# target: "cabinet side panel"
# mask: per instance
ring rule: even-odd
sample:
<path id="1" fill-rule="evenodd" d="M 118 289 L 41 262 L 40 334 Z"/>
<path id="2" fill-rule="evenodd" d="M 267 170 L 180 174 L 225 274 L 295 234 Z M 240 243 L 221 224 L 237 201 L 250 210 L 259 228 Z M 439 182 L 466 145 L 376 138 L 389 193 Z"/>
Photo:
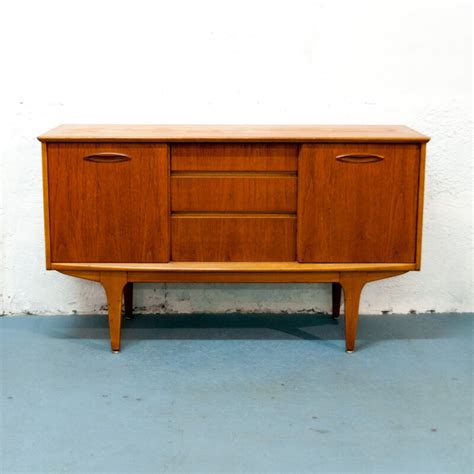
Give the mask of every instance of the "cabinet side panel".
<path id="1" fill-rule="evenodd" d="M 326 263 L 415 263 L 420 153 L 418 144 L 319 144 L 303 146 L 299 157 L 298 222 L 298 261 L 303 262 Z"/>
<path id="2" fill-rule="evenodd" d="M 42 168 L 43 190 L 44 225 L 45 245 L 45 251 L 46 269 L 51 270 L 51 256 L 50 229 L 49 206 L 49 191 L 48 170 L 47 143 L 42 143 Z"/>
<path id="3" fill-rule="evenodd" d="M 51 234 L 51 257 L 53 262 L 123 262 L 148 263 L 169 261 L 169 204 L 168 149 L 165 144 L 101 144 L 55 143 L 48 146 Z M 106 158 L 111 154 L 120 156 L 118 160 Z"/>
<path id="4" fill-rule="evenodd" d="M 422 243 L 423 220 L 424 202 L 424 192 L 425 174 L 426 152 L 426 144 L 421 144 L 420 147 L 419 180 L 418 199 L 417 219 L 416 254 L 416 269 L 420 271 L 421 265 Z"/>

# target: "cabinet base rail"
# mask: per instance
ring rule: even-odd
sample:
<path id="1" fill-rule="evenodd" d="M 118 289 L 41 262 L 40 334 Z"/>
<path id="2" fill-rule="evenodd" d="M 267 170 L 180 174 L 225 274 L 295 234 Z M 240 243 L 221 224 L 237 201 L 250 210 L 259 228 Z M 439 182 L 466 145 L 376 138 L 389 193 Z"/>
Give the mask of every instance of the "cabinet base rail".
<path id="1" fill-rule="evenodd" d="M 122 303 L 124 301 L 125 311 L 125 317 L 129 319 L 133 318 L 133 282 L 153 282 L 158 283 L 181 282 L 205 282 L 210 283 L 223 282 L 241 283 L 245 282 L 262 283 L 332 283 L 332 315 L 335 319 L 339 317 L 342 293 L 344 298 L 345 334 L 345 344 L 346 352 L 352 353 L 355 348 L 361 293 L 365 285 L 370 282 L 400 275 L 409 270 L 393 269 L 385 271 L 355 271 L 285 272 L 241 271 L 243 272 L 195 271 L 164 272 L 160 271 L 134 271 L 70 270 L 57 268 L 60 272 L 68 275 L 101 283 L 105 291 L 108 305 L 108 318 L 111 348 L 113 352 L 119 352 L 121 339 Z"/>

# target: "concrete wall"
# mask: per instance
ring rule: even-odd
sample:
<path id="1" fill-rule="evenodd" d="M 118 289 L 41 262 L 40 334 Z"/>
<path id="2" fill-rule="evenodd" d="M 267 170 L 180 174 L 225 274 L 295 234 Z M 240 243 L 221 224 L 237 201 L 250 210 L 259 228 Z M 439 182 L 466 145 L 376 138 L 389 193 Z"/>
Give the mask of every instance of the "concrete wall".
<path id="1" fill-rule="evenodd" d="M 3 314 L 32 313 L 54 314 L 102 311 L 105 299 L 100 286 L 44 270 L 42 203 L 39 133 L 62 123 L 403 123 L 433 137 L 428 147 L 423 258 L 423 271 L 367 286 L 361 308 L 364 313 L 397 312 L 472 311 L 472 235 L 471 23 L 470 0 L 352 0 L 280 1 L 276 0 L 194 1 L 30 1 L 18 0 L 3 5 L 0 16 L 1 82 L 1 247 L 0 278 Z M 328 311 L 330 298 L 327 286 L 295 285 L 276 286 L 266 285 L 141 285 L 137 291 L 137 304 L 149 311 Z"/>

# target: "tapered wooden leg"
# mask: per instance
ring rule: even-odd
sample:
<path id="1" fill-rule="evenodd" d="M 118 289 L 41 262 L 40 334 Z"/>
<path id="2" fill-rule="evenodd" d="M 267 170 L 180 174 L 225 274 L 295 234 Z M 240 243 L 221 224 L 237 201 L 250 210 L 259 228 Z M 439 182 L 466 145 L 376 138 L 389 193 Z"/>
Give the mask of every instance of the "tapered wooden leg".
<path id="1" fill-rule="evenodd" d="M 367 280 L 367 274 L 360 272 L 348 272 L 346 273 L 341 273 L 340 282 L 344 291 L 345 317 L 345 330 L 346 350 L 349 354 L 354 350 L 355 346 L 357 327 L 359 312 L 359 305 L 361 292 Z"/>
<path id="2" fill-rule="evenodd" d="M 133 283 L 129 282 L 125 285 L 123 292 L 124 296 L 125 318 L 128 319 L 133 319 Z"/>
<path id="3" fill-rule="evenodd" d="M 127 282 L 127 276 L 126 272 L 100 272 L 100 280 L 105 290 L 108 303 L 108 316 L 111 347 L 113 352 L 119 352 L 120 348 L 121 317 L 122 307 L 122 301 L 123 289 Z"/>
<path id="4" fill-rule="evenodd" d="M 341 294 L 342 286 L 338 283 L 332 283 L 332 318 L 337 320 L 340 316 Z"/>

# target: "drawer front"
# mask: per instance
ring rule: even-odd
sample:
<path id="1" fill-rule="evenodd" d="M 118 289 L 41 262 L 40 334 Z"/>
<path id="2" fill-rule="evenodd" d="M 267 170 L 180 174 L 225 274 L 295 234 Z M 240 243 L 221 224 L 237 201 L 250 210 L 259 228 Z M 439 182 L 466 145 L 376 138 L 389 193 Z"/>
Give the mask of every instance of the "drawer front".
<path id="1" fill-rule="evenodd" d="M 215 144 L 202 143 L 198 144 L 171 144 L 171 171 L 297 171 L 298 144 L 261 144 L 257 143 L 249 144 L 232 143 L 228 144 Z"/>
<path id="2" fill-rule="evenodd" d="M 415 259 L 417 216 L 421 147 L 415 144 L 318 144 L 302 146 L 299 161 L 298 208 L 298 261 L 303 262 L 326 263 L 413 263 Z"/>
<path id="3" fill-rule="evenodd" d="M 295 175 L 277 176 L 263 173 L 250 175 L 236 173 L 227 175 L 219 174 L 201 174 L 173 175 L 171 179 L 171 207 L 173 212 L 192 212 L 199 211 L 222 212 L 296 212 L 297 190 L 297 179 Z"/>
<path id="4" fill-rule="evenodd" d="M 244 215 L 195 215 L 185 216 L 173 215 L 172 220 L 172 261 L 243 261 L 294 261 L 296 246 L 296 216 Z"/>
<path id="5" fill-rule="evenodd" d="M 169 262 L 170 247 L 168 189 L 168 146 L 159 144 L 83 143 L 52 143 L 47 145 L 51 262 L 75 262 L 136 263 Z"/>

